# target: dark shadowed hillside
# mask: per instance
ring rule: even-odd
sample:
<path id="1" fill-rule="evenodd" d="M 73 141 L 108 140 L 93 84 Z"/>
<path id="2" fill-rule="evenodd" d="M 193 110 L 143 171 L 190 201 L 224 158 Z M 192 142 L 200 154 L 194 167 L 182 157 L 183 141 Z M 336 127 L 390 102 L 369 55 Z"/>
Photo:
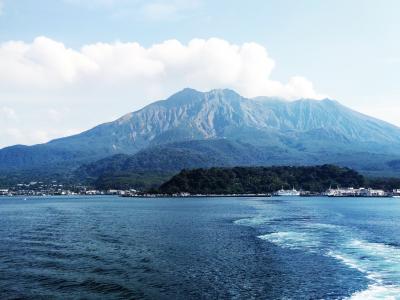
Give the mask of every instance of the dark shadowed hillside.
<path id="1" fill-rule="evenodd" d="M 292 189 L 290 188 L 302 189 L 310 191 L 320 192 L 325 190 L 331 186 L 352 186 L 357 187 L 362 186 L 365 182 L 364 177 L 351 169 L 338 167 L 331 165 L 321 165 L 323 166 L 303 167 L 249 167 L 219 168 L 184 170 L 159 187 L 159 193 L 173 194 L 174 193 L 187 192 L 193 194 L 232 194 L 255 193 L 271 193 L 281 188 Z"/>

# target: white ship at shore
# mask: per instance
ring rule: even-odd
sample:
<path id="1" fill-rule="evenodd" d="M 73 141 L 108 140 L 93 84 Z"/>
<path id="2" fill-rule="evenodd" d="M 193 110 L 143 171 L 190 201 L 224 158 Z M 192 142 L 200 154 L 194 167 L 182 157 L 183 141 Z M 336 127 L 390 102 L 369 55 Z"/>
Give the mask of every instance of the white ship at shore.
<path id="1" fill-rule="evenodd" d="M 290 190 L 284 190 L 283 188 L 274 193 L 275 196 L 300 196 L 300 191 L 297 191 L 297 190 L 293 188 Z"/>

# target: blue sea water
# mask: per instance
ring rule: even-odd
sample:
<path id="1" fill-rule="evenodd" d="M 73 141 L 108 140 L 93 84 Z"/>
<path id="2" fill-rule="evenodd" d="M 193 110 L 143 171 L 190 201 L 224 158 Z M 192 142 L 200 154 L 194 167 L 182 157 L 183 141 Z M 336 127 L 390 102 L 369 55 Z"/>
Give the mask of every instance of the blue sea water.
<path id="1" fill-rule="evenodd" d="M 157 199 L 105 197 L 96 197 L 0 198 L 0 299 L 247 299 L 400 299 L 400 203 L 398 199 L 360 198 L 284 198 L 167 198 Z"/>

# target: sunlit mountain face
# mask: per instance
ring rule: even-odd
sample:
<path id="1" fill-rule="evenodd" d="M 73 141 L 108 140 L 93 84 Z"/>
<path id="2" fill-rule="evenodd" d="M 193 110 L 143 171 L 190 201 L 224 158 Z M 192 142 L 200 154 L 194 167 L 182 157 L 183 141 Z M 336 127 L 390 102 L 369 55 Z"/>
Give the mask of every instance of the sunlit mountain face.
<path id="1" fill-rule="evenodd" d="M 49 166 L 75 168 L 84 163 L 90 163 L 116 154 L 145 155 L 146 159 L 161 157 L 178 149 L 184 161 L 187 153 L 190 161 L 194 151 L 202 157 L 198 165 L 233 165 L 238 163 L 244 165 L 300 164 L 335 163 L 352 167 L 367 172 L 400 173 L 397 161 L 400 157 L 400 128 L 390 124 L 362 114 L 348 108 L 333 100 L 327 99 L 323 100 L 301 99 L 289 102 L 278 98 L 262 97 L 248 99 L 231 90 L 213 90 L 205 93 L 190 89 L 185 89 L 164 100 L 155 102 L 138 111 L 130 113 L 112 122 L 103 124 L 77 135 L 55 140 L 45 144 L 30 146 L 12 146 L 0 150 L 0 169 L 13 170 L 38 168 L 44 165 Z M 177 158 L 175 152 L 170 157 Z M 142 167 L 146 169 L 146 163 Z"/>

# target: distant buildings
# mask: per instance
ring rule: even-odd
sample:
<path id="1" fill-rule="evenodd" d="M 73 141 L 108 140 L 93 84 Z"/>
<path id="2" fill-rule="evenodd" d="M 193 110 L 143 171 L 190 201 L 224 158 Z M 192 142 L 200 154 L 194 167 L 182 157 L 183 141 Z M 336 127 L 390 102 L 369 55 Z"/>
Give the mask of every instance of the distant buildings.
<path id="1" fill-rule="evenodd" d="M 378 189 L 366 188 L 355 188 L 351 187 L 349 188 L 344 188 L 328 189 L 324 194 L 325 196 L 334 197 L 384 197 L 389 196 L 389 194 L 383 190 Z"/>
<path id="2" fill-rule="evenodd" d="M 67 185 L 57 184 L 56 181 L 51 181 L 53 182 L 47 184 L 40 182 L 19 183 L 7 188 L 0 188 L 0 196 L 58 196 L 81 195 L 106 195 L 129 196 L 133 196 L 139 193 L 137 190 L 133 189 L 122 190 L 120 189 L 98 190 L 93 188 L 82 185 Z"/>
<path id="3" fill-rule="evenodd" d="M 149 193 L 138 191 L 134 189 L 116 189 L 100 190 L 80 184 L 72 185 L 63 185 L 53 181 L 49 183 L 38 182 L 20 183 L 10 187 L 4 187 L 0 189 L 0 196 L 57 196 L 80 195 L 94 196 L 99 195 L 112 195 L 126 197 L 150 197 L 164 196 L 187 197 L 217 196 L 217 194 L 194 194 L 183 192 L 179 192 L 173 195 Z M 298 191 L 293 188 L 292 190 L 279 190 L 274 193 L 254 194 L 227 194 L 218 196 L 249 196 L 268 197 L 272 195 L 279 196 L 302 196 L 306 197 L 317 196 L 340 197 L 393 197 L 400 198 L 400 189 L 394 189 L 391 191 L 385 191 L 380 189 L 366 188 L 355 188 L 351 187 L 343 188 L 330 188 L 322 193 L 302 190 Z"/>
<path id="4" fill-rule="evenodd" d="M 1 196 L 5 196 L 9 194 L 9 190 L 7 189 L 0 189 L 0 194 Z"/>

